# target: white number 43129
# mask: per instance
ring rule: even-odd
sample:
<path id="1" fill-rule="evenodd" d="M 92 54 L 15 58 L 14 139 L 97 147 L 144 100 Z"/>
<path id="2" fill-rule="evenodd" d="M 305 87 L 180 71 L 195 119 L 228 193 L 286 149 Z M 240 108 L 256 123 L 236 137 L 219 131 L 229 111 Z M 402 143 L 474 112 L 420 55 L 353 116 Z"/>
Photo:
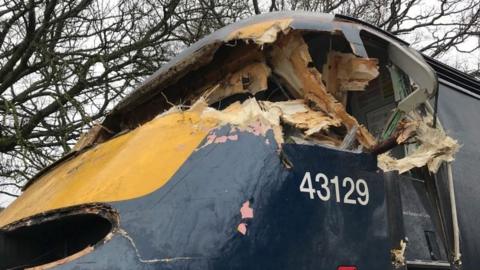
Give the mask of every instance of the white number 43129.
<path id="1" fill-rule="evenodd" d="M 369 192 L 367 182 L 363 179 L 354 180 L 350 177 L 346 177 L 340 182 L 337 175 L 330 179 L 323 173 L 317 173 L 313 179 L 316 183 L 317 189 L 314 188 L 312 182 L 312 176 L 310 172 L 306 172 L 299 187 L 301 192 L 309 193 L 310 199 L 314 199 L 316 194 L 321 201 L 328 201 L 334 196 L 337 203 L 354 204 L 367 205 L 369 201 Z M 342 201 L 340 193 L 340 183 L 343 190 L 346 190 Z M 330 188 L 333 184 L 333 196 Z"/>

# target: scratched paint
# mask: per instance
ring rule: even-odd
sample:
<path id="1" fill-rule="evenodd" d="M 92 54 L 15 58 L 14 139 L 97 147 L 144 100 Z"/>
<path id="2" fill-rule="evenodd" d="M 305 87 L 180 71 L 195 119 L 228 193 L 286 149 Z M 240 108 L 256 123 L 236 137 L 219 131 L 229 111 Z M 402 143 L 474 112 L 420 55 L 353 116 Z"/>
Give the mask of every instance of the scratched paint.
<path id="1" fill-rule="evenodd" d="M 248 234 L 247 233 L 247 224 L 242 222 L 243 223 L 240 223 L 237 227 L 238 232 L 239 232 L 244 235 Z"/>
<path id="2" fill-rule="evenodd" d="M 214 130 L 212 133 L 207 136 L 205 144 L 204 145 L 203 144 L 201 148 L 205 147 L 211 144 L 216 144 L 225 143 L 228 141 L 238 141 L 238 134 L 225 135 L 217 136 L 216 132 Z"/>
<path id="3" fill-rule="evenodd" d="M 250 202 L 248 199 L 247 201 L 243 203 L 241 208 L 240 209 L 241 217 L 242 221 L 237 227 L 238 232 L 239 232 L 244 235 L 248 234 L 247 233 L 247 229 L 248 225 L 246 221 L 249 220 L 253 219 L 254 215 L 253 207 L 252 209 L 250 206 Z"/>
<path id="4" fill-rule="evenodd" d="M 250 201 L 246 201 L 242 206 L 240 210 L 242 218 L 243 219 L 249 218 L 253 218 L 254 217 L 254 213 L 252 208 L 250 206 Z"/>
<path id="5" fill-rule="evenodd" d="M 285 144 L 283 150 L 295 166 L 287 170 L 280 161 L 276 146 L 264 144 L 265 138 L 241 130 L 238 134 L 241 140 L 209 145 L 194 152 L 166 185 L 154 192 L 138 199 L 111 203 L 121 215 L 121 230 L 107 243 L 98 247 L 94 251 L 60 268 L 65 269 L 185 269 L 203 270 L 246 269 L 258 270 L 279 269 L 291 270 L 306 269 L 333 269 L 342 264 L 357 265 L 358 269 L 385 270 L 391 265 L 386 231 L 383 185 L 381 175 L 376 173 L 376 159 L 370 155 L 338 151 L 322 147 Z M 298 189 L 305 170 L 337 175 L 358 175 L 367 180 L 371 191 L 371 203 L 360 208 L 337 203 L 333 200 L 326 202 L 310 199 Z M 228 135 L 231 129 L 227 126 L 216 131 L 217 136 Z M 266 136 L 273 141 L 273 131 Z M 345 159 L 351 160 L 350 164 L 343 164 Z M 343 244 L 352 238 L 348 245 Z"/>

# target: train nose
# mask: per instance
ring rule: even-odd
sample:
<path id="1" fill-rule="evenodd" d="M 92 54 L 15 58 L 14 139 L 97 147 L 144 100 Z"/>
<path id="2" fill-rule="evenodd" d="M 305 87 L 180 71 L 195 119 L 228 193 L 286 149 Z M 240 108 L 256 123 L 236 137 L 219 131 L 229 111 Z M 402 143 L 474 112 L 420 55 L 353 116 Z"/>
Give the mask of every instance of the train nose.
<path id="1" fill-rule="evenodd" d="M 250 130 L 241 131 L 228 125 L 211 131 L 164 186 L 144 196 L 126 200 L 68 208 L 59 212 L 39 216 L 8 232 L 6 239 L 8 247 L 22 246 L 22 250 L 3 251 L 16 254 L 7 261 L 3 261 L 5 268 L 40 266 L 44 269 L 57 266 L 61 269 L 297 269 L 300 264 L 305 269 L 335 269 L 340 265 L 355 265 L 362 269 L 387 269 L 390 265 L 383 175 L 377 172 L 376 157 L 370 154 L 338 150 L 316 145 L 283 144 L 280 156 L 272 130 L 263 135 Z M 44 221 L 34 225 L 36 220 Z"/>
<path id="2" fill-rule="evenodd" d="M 455 141 L 425 122 L 433 112 L 425 105 L 411 115 L 405 116 L 436 91 L 437 81 L 434 73 L 419 56 L 389 39 L 379 39 L 374 33 L 330 16 L 313 17 L 301 15 L 276 19 L 267 17 L 225 28 L 186 50 L 149 79 L 114 109 L 101 124 L 96 125 L 78 141 L 73 151 L 43 170 L 27 184 L 23 194 L 0 214 L 0 259 L 0 268 L 20 269 L 29 267 L 75 269 L 286 269 L 362 269 L 378 270 L 391 268 L 391 251 L 400 267 L 405 264 L 403 233 L 398 233 L 401 246 L 389 244 L 386 210 L 385 183 L 382 171 L 378 170 L 376 155 L 397 146 L 398 154 L 378 156 L 379 166 L 386 171 L 405 171 L 426 165 L 434 173 L 442 161 L 451 161 L 458 147 Z M 401 146 L 415 136 L 420 146 L 413 152 Z M 437 138 L 447 143 L 431 143 L 429 134 L 438 134 Z M 385 142 L 378 144 L 375 138 L 382 138 Z M 414 81 L 420 88 L 410 87 Z"/>

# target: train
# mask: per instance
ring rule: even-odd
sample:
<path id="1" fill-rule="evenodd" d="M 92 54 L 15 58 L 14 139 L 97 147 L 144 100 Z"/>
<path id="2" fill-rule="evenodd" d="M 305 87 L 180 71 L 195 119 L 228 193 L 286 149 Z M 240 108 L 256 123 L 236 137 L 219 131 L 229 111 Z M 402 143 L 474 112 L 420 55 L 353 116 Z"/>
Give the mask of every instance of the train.
<path id="1" fill-rule="evenodd" d="M 480 263 L 480 186 L 478 180 L 480 173 L 480 126 L 480 81 L 416 51 L 404 41 L 374 26 L 348 16 L 302 12 L 276 12 L 251 17 L 229 25 L 203 38 L 177 55 L 117 104 L 101 123 L 97 123 L 79 139 L 73 150 L 41 171 L 25 185 L 22 195 L 0 213 L 0 269 L 276 269 L 295 270 L 476 269 Z"/>

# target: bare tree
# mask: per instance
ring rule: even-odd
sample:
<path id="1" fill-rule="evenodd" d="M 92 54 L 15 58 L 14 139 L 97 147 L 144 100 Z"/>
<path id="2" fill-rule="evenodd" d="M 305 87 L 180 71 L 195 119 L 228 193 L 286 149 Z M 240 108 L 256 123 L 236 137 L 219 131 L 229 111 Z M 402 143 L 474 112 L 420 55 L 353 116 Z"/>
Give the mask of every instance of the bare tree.
<path id="1" fill-rule="evenodd" d="M 480 35 L 480 2 L 473 0 L 435 0 L 431 1 L 421 0 L 355 0 L 351 1 L 343 0 L 282 0 L 280 6 L 284 10 L 303 10 L 348 15 L 362 20 L 390 32 L 411 43 L 413 47 L 429 56 L 446 60 L 445 56 L 454 52 L 461 54 L 468 58 L 480 49 L 480 42 L 475 41 Z M 467 66 L 456 66 L 473 75 L 478 75 L 479 66 L 474 64 Z M 476 54 L 476 63 L 480 62 L 480 54 Z M 271 7 L 278 0 L 271 0 Z M 450 64 L 455 65 L 454 61 L 449 61 Z M 464 46 L 467 42 L 468 46 Z"/>
<path id="2" fill-rule="evenodd" d="M 196 2 L 176 0 L 105 1 L 99 0 L 64 1 L 48 0 L 5 0 L 0 7 L 0 192 L 9 195 L 15 195 L 24 182 L 36 172 L 68 151 L 79 136 L 94 121 L 102 118 L 112 105 L 132 89 L 138 82 L 157 69 L 182 47 L 191 43 L 207 33 L 237 19 L 236 5 L 242 13 L 249 8 L 237 1 L 216 2 L 208 0 Z"/>
<path id="3" fill-rule="evenodd" d="M 121 0 L 115 1 L 93 0 L 1 0 L 0 7 L 0 193 L 14 196 L 27 179 L 39 170 L 68 151 L 81 133 L 95 121 L 99 121 L 115 103 L 180 50 L 216 29 L 251 15 L 280 10 L 302 10 L 344 14 L 359 18 L 409 40 L 419 50 L 434 57 L 441 57 L 452 50 L 465 53 L 478 52 L 478 43 L 466 49 L 462 45 L 480 32 L 480 2 L 475 0 L 438 0 L 434 1 L 418 0 L 401 1 L 397 0 L 271 0 L 267 1 L 249 0 Z M 477 70 L 469 70 L 474 74 Z"/>

